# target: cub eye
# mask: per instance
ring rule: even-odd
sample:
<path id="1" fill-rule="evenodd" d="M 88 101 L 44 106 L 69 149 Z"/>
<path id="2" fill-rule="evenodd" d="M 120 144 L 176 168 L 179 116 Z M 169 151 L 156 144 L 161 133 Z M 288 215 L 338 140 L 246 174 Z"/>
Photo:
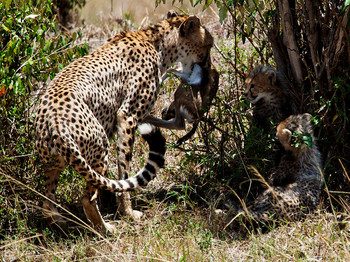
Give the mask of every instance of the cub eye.
<path id="1" fill-rule="evenodd" d="M 254 84 L 251 84 L 250 87 L 250 89 L 253 89 L 254 88 Z"/>

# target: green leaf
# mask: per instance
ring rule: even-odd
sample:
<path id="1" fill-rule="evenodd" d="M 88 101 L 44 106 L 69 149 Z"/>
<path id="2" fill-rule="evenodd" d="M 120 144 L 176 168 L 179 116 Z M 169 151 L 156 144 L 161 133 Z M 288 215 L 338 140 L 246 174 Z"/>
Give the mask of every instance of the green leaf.
<path id="1" fill-rule="evenodd" d="M 62 35 L 60 40 L 63 46 L 67 45 L 66 44 L 66 38 L 63 36 Z"/>
<path id="2" fill-rule="evenodd" d="M 344 5 L 344 9 L 348 6 L 350 5 L 350 0 L 346 0 Z"/>
<path id="3" fill-rule="evenodd" d="M 302 136 L 302 139 L 305 144 L 309 147 L 312 147 L 313 139 L 311 135 L 309 134 Z"/>
<path id="4" fill-rule="evenodd" d="M 12 0 L 7 0 L 5 6 L 6 9 L 8 9 L 12 2 Z"/>
<path id="5" fill-rule="evenodd" d="M 43 65 L 47 65 L 47 58 L 44 56 L 42 59 Z"/>
<path id="6" fill-rule="evenodd" d="M 50 14 L 52 15 L 53 14 L 51 8 L 50 4 L 51 5 L 50 3 L 47 3 L 46 7 L 46 11 Z"/>
<path id="7" fill-rule="evenodd" d="M 201 4 L 201 0 L 197 0 L 195 4 L 193 5 L 194 7 L 198 5 L 200 2 Z"/>
<path id="8" fill-rule="evenodd" d="M 221 22 L 222 24 L 225 19 L 226 19 L 228 10 L 227 10 L 226 6 L 222 5 L 221 6 L 219 10 L 220 23 Z"/>
<path id="9" fill-rule="evenodd" d="M 204 8 L 203 6 L 203 11 L 209 7 L 209 5 L 211 5 L 213 0 L 206 0 L 205 3 Z"/>
<path id="10" fill-rule="evenodd" d="M 10 30 L 6 25 L 2 24 L 3 29 L 7 32 L 10 32 Z"/>

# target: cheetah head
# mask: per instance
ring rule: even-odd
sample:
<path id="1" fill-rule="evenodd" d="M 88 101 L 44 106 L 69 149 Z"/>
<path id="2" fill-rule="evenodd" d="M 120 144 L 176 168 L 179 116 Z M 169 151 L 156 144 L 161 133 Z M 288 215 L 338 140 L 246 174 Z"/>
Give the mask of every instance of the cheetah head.
<path id="1" fill-rule="evenodd" d="M 293 115 L 290 116 L 279 124 L 277 127 L 277 136 L 282 145 L 286 151 L 290 151 L 296 155 L 304 149 L 313 144 L 313 133 L 312 126 L 310 121 L 312 117 L 310 114 L 306 113 L 305 114 Z M 301 137 L 300 141 L 296 143 L 293 139 L 295 134 L 299 137 Z M 307 139 L 311 139 L 308 146 L 307 142 L 308 143 Z"/>
<path id="2" fill-rule="evenodd" d="M 179 34 L 178 43 L 181 48 L 187 53 L 178 61 L 182 63 L 183 71 L 184 72 L 190 75 L 194 67 L 194 64 L 198 64 L 202 67 L 208 61 L 208 57 L 210 54 L 210 50 L 213 45 L 213 38 L 206 28 L 203 27 L 198 17 L 194 16 L 190 16 L 179 26 Z"/>
<path id="3" fill-rule="evenodd" d="M 269 66 L 258 65 L 251 71 L 245 81 L 245 88 L 244 95 L 247 97 L 251 104 L 255 104 L 261 100 L 264 99 L 265 102 L 270 102 L 274 100 L 278 100 L 282 98 L 282 92 L 278 84 L 278 76 L 276 70 Z"/>

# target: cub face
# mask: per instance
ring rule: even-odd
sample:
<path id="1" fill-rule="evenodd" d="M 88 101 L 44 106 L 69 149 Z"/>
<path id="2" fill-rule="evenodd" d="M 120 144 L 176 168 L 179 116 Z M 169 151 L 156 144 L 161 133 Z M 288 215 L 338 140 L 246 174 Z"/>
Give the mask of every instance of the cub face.
<path id="1" fill-rule="evenodd" d="M 271 70 L 266 71 L 255 75 L 251 73 L 248 76 L 245 81 L 245 88 L 244 95 L 247 97 L 251 104 L 255 104 L 263 99 L 267 102 L 271 100 L 282 99 L 282 92 L 280 88 L 276 84 L 277 80 L 277 76 L 275 71 Z"/>

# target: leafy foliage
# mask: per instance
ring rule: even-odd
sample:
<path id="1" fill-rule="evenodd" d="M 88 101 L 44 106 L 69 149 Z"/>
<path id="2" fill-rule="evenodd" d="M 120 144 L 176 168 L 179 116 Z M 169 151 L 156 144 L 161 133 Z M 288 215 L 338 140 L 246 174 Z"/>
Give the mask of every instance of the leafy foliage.
<path id="1" fill-rule="evenodd" d="M 291 140 L 291 146 L 298 148 L 302 145 L 304 144 L 309 147 L 312 147 L 313 142 L 313 138 L 310 134 L 306 134 L 304 135 L 300 133 L 296 132 L 293 132 Z"/>
<path id="2" fill-rule="evenodd" d="M 64 34 L 58 30 L 53 14 L 51 1 L 1 1 L 0 6 L 0 62 L 1 66 L 0 73 L 0 131 L 1 135 L 0 146 L 0 173 L 1 181 L 7 185 L 1 185 L 0 202 L 5 201 L 2 197 L 12 193 L 8 186 L 4 174 L 10 175 L 30 184 L 38 168 L 36 159 L 33 155 L 32 118 L 32 110 L 35 103 L 35 92 L 44 87 L 46 82 L 57 74 L 59 70 L 73 60 L 86 54 L 88 50 L 87 45 L 77 45 L 76 41 L 81 33 Z M 1 205 L 0 210 L 8 214 L 0 217 L 0 226 L 7 220 L 14 221 L 9 216 L 13 210 L 10 204 Z"/>

